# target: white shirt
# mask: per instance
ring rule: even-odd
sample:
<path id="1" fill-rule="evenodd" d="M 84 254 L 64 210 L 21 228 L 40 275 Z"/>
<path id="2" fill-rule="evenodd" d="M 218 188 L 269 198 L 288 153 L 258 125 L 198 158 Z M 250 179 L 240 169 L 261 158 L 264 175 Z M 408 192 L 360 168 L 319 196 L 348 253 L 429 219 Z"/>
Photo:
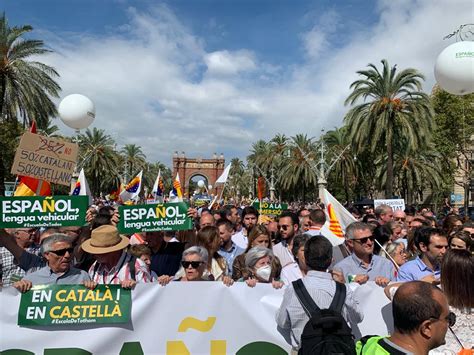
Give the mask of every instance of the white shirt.
<path id="1" fill-rule="evenodd" d="M 246 249 L 248 244 L 248 237 L 243 234 L 243 227 L 242 230 L 232 235 L 232 241 L 239 247 L 244 249 L 244 250 Z"/>
<path id="2" fill-rule="evenodd" d="M 288 244 L 284 239 L 283 241 L 273 246 L 273 251 L 274 255 L 278 257 L 283 268 L 287 265 L 291 264 L 295 262 L 294 256 L 293 255 L 288 248 Z"/>
<path id="3" fill-rule="evenodd" d="M 289 264 L 282 268 L 280 276 L 281 281 L 286 285 L 288 285 L 297 280 L 303 278 L 303 275 L 301 271 L 297 262 L 296 262 Z"/>

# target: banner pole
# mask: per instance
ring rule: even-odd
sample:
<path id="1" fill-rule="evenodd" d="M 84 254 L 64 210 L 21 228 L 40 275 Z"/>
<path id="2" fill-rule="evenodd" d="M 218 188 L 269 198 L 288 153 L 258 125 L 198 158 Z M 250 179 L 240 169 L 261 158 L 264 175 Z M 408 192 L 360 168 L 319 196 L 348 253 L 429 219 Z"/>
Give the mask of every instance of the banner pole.
<path id="1" fill-rule="evenodd" d="M 377 243 L 387 256 L 394 264 L 397 270 L 399 270 L 399 266 L 398 265 L 395 261 L 389 254 L 383 246 L 375 239 L 373 240 Z"/>
<path id="2" fill-rule="evenodd" d="M 43 184 L 43 180 L 38 180 L 38 183 L 36 191 L 36 196 L 40 196 L 41 192 L 42 184 Z"/>

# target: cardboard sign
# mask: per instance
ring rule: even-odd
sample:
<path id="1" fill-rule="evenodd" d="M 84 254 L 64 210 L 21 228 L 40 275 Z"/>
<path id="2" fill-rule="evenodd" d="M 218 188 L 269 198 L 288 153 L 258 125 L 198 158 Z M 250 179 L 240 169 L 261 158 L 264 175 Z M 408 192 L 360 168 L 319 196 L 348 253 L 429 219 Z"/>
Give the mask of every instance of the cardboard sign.
<path id="1" fill-rule="evenodd" d="M 78 152 L 78 145 L 58 139 L 41 136 L 37 134 L 27 132 L 22 135 L 19 147 L 17 149 L 11 171 L 11 174 L 31 177 L 62 185 L 69 186 L 76 163 Z"/>
<path id="2" fill-rule="evenodd" d="M 255 202 L 251 205 L 262 215 L 271 216 L 273 217 L 278 216 L 284 211 L 288 209 L 288 205 L 283 203 L 276 203 L 262 202 L 261 209 L 260 211 L 260 204 L 259 202 Z"/>
<path id="3" fill-rule="evenodd" d="M 96 324 L 125 323 L 129 322 L 131 311 L 131 291 L 123 288 L 119 285 L 99 285 L 93 290 L 88 289 L 81 285 L 62 286 L 56 285 L 44 285 L 40 286 L 35 286 L 29 291 L 21 295 L 20 305 L 18 315 L 18 325 L 25 326 L 73 325 Z"/>
<path id="4" fill-rule="evenodd" d="M 398 210 L 404 211 L 405 209 L 405 203 L 403 199 L 382 199 L 378 200 L 374 200 L 374 208 L 376 208 L 381 205 L 383 204 L 387 205 L 391 207 L 393 211 Z"/>
<path id="5" fill-rule="evenodd" d="M 86 222 L 86 214 L 88 207 L 88 196 L 58 196 L 42 197 L 37 196 L 33 197 L 0 197 L 0 228 L 48 227 L 65 226 L 83 226 Z"/>
<path id="6" fill-rule="evenodd" d="M 187 230 L 192 229 L 192 220 L 187 216 L 188 204 L 180 202 L 178 203 L 150 204 L 144 205 L 120 206 L 119 209 L 120 218 L 118 226 L 119 233 L 130 234 L 138 232 L 155 231 Z"/>

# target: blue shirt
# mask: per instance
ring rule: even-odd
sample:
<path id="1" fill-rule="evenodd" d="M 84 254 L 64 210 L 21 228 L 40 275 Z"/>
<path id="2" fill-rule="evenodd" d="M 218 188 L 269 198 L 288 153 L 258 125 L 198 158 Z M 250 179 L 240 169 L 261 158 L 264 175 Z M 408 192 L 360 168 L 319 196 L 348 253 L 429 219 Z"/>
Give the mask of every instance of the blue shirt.
<path id="1" fill-rule="evenodd" d="M 32 273 L 26 275 L 23 279 L 31 281 L 33 285 L 61 284 L 81 284 L 85 281 L 90 281 L 90 277 L 85 271 L 71 267 L 64 273 L 60 274 L 54 273 L 48 265 Z"/>
<path id="2" fill-rule="evenodd" d="M 375 278 L 381 276 L 393 281 L 395 278 L 394 266 L 388 259 L 381 257 L 377 255 L 372 255 L 371 261 L 367 268 L 365 267 L 362 261 L 353 253 L 348 256 L 335 265 L 334 269 L 342 271 L 346 280 L 348 279 L 348 275 L 369 275 L 369 281 L 375 281 Z"/>
<path id="3" fill-rule="evenodd" d="M 398 272 L 397 281 L 412 281 L 419 280 L 426 276 L 433 274 L 436 277 L 440 278 L 440 270 L 439 266 L 434 270 L 430 269 L 420 258 L 418 255 L 416 258 L 412 260 L 407 262 L 401 266 Z"/>
<path id="4" fill-rule="evenodd" d="M 229 250 L 225 250 L 225 249 L 221 247 L 218 251 L 218 254 L 222 256 L 226 261 L 228 266 L 228 275 L 232 275 L 232 271 L 233 263 L 234 259 L 239 255 L 243 254 L 246 250 L 238 246 L 233 242 L 232 241 L 232 245 Z"/>

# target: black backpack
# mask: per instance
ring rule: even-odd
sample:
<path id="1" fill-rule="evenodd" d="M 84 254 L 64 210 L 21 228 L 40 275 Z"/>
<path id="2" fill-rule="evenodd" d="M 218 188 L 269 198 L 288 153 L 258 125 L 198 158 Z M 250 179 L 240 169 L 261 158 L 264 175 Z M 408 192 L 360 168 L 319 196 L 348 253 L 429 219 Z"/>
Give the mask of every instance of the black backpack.
<path id="1" fill-rule="evenodd" d="M 322 355 L 335 354 L 356 355 L 354 340 L 351 329 L 347 324 L 341 313 L 346 297 L 346 287 L 342 284 L 336 281 L 336 292 L 329 309 L 320 309 L 316 304 L 309 294 L 301 279 L 293 282 L 293 286 L 297 297 L 303 308 L 310 318 L 303 330 L 300 343 L 299 355 L 310 355 L 320 354 Z"/>

